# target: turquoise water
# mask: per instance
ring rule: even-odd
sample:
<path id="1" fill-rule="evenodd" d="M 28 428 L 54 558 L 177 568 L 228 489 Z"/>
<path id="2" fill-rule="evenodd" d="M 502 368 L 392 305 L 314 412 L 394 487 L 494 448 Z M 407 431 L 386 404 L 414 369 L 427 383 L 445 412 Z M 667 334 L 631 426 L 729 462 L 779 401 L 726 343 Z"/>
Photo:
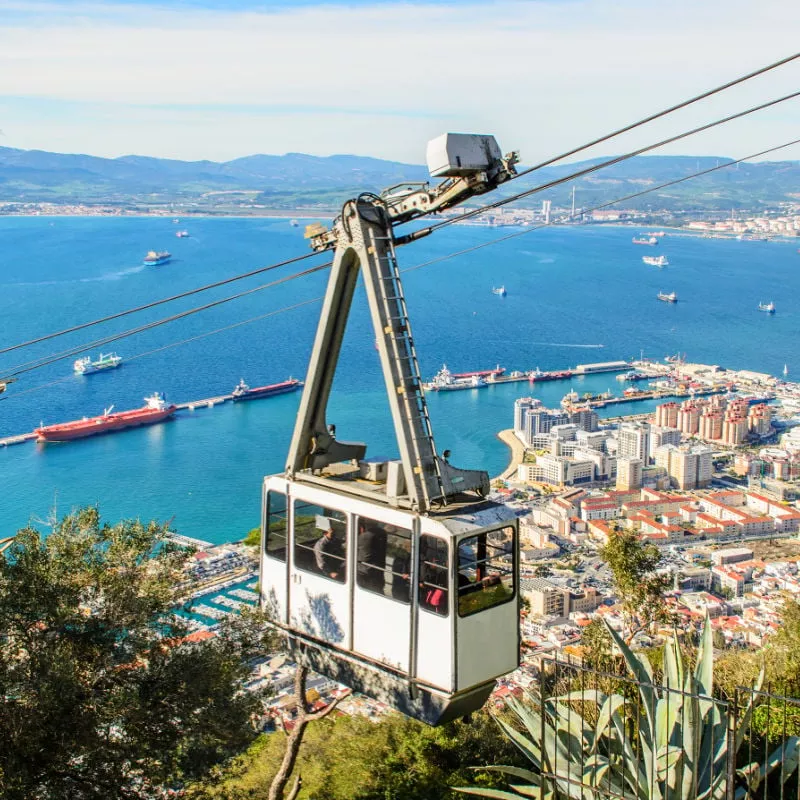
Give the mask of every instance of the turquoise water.
<path id="1" fill-rule="evenodd" d="M 656 249 L 632 246 L 630 240 L 639 228 L 591 228 L 542 230 L 407 274 L 405 286 L 423 373 L 430 377 L 444 362 L 457 371 L 503 365 L 508 369 L 561 368 L 581 363 L 684 352 L 694 360 L 779 373 L 785 364 L 800 371 L 797 336 L 800 325 L 800 258 L 794 244 L 669 237 Z M 258 523 L 261 476 L 283 467 L 299 393 L 266 400 L 183 413 L 167 424 L 60 445 L 27 444 L 0 449 L 0 534 L 86 503 L 97 503 L 107 518 L 136 517 L 169 520 L 180 533 L 216 542 L 237 539 Z M 283 220 L 219 219 L 183 220 L 192 238 L 177 240 L 171 220 L 152 218 L 0 218 L 0 347 L 305 252 L 302 231 Z M 318 311 L 317 303 L 137 359 L 138 354 L 320 295 L 324 288 L 325 274 L 290 282 L 111 345 L 127 362 L 118 370 L 86 377 L 71 375 L 71 358 L 21 377 L 0 402 L 0 437 L 32 430 L 34 426 L 97 414 L 113 403 L 116 409 L 139 407 L 143 396 L 159 389 L 176 403 L 229 392 L 241 377 L 253 386 L 304 375 Z M 393 455 L 396 451 L 364 297 L 357 295 L 328 414 L 341 439 L 368 441 L 368 455 Z M 514 398 L 532 393 L 525 382 L 429 397 L 438 447 L 452 450 L 452 463 L 498 473 L 509 457 L 495 432 L 511 425 Z M 288 268 L 0 358 L 0 374 L 23 362 L 263 283 L 309 265 Z M 454 227 L 400 250 L 401 266 L 406 267 L 507 234 L 509 229 Z M 613 376 L 601 375 L 579 380 L 540 384 L 532 392 L 554 406 L 567 391 L 621 390 Z M 171 249 L 174 261 L 157 269 L 140 266 L 148 249 Z M 667 253 L 671 265 L 663 270 L 643 265 L 641 255 Z M 651 404 L 613 406 L 609 414 L 641 412 Z M 774 316 L 756 312 L 758 302 L 773 299 L 778 307 Z M 678 292 L 676 306 L 655 300 L 659 290 Z M 500 283 L 509 290 L 504 299 L 490 293 Z"/>

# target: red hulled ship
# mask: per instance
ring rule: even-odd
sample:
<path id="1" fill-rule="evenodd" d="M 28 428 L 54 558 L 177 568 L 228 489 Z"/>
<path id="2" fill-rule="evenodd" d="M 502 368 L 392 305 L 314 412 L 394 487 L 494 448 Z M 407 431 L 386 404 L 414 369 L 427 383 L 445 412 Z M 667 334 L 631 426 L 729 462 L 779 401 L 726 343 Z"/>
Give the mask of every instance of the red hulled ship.
<path id="1" fill-rule="evenodd" d="M 64 423 L 40 427 L 34 431 L 39 441 L 59 442 L 82 438 L 103 433 L 122 430 L 127 428 L 158 423 L 172 416 L 178 408 L 173 404 L 167 404 L 162 395 L 156 392 L 151 396 L 145 398 L 145 406 L 132 410 L 112 413 L 113 406 L 106 410 L 102 415 Z"/>

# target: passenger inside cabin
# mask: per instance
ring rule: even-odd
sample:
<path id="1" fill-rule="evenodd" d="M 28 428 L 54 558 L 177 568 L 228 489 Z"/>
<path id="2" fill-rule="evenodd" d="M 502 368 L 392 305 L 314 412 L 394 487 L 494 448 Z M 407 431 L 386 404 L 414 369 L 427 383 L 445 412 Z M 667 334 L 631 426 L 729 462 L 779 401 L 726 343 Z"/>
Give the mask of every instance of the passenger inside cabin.
<path id="1" fill-rule="evenodd" d="M 338 579 L 341 562 L 341 549 L 335 538 L 332 522 L 329 518 L 319 516 L 316 524 L 324 530 L 323 535 L 318 539 L 313 548 L 316 567 L 320 573 L 334 579 Z"/>
<path id="2" fill-rule="evenodd" d="M 447 547 L 446 543 L 431 536 L 423 535 L 420 540 L 420 585 L 419 600 L 421 607 L 440 615 L 446 616 L 448 612 L 447 579 L 448 574 L 447 563 Z"/>
<path id="3" fill-rule="evenodd" d="M 402 537 L 398 537 L 398 550 L 395 555 L 392 562 L 392 598 L 408 604 L 410 598 L 411 545 L 410 538 Z"/>

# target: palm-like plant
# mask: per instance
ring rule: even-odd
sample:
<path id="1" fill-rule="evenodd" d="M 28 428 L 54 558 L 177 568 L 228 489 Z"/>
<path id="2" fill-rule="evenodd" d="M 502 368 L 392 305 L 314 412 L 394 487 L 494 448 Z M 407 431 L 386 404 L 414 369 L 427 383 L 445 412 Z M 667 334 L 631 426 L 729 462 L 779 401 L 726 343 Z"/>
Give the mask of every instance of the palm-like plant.
<path id="1" fill-rule="evenodd" d="M 629 686 L 636 689 L 632 698 L 625 692 L 580 689 L 527 704 L 512 698 L 507 703 L 520 724 L 519 728 L 498 717 L 498 724 L 532 764 L 533 770 L 498 765 L 488 769 L 505 773 L 511 781 L 509 791 L 461 787 L 460 792 L 505 800 L 573 798 L 583 800 L 605 800 L 613 796 L 642 800 L 723 800 L 727 797 L 748 800 L 771 772 L 779 767 L 784 780 L 797 769 L 800 752 L 800 737 L 791 736 L 767 758 L 736 770 L 737 786 L 733 790 L 728 779 L 751 724 L 754 699 L 765 675 L 763 671 L 735 730 L 729 726 L 726 704 L 713 699 L 713 649 L 711 624 L 706 618 L 694 670 L 687 669 L 676 637 L 665 644 L 663 676 L 660 686 L 655 681 L 652 667 L 645 654 L 634 653 L 614 629 L 608 629 L 634 680 Z"/>

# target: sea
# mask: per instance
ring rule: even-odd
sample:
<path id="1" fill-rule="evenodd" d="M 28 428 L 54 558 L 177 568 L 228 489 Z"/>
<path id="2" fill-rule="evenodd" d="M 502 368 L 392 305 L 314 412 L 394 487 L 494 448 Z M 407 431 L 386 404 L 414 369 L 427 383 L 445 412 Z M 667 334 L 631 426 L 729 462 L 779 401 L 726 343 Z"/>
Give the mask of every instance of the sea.
<path id="1" fill-rule="evenodd" d="M 562 369 L 580 364 L 682 353 L 693 361 L 780 374 L 785 366 L 800 373 L 800 255 L 795 242 L 708 239 L 668 233 L 655 248 L 632 245 L 631 239 L 649 228 L 584 226 L 537 229 L 455 225 L 398 250 L 415 343 L 424 377 L 430 377 L 445 363 L 453 372 L 504 366 L 507 370 Z M 0 438 L 30 431 L 36 427 L 143 405 L 143 397 L 159 390 L 172 402 L 196 401 L 228 393 L 241 378 L 254 387 L 304 375 L 328 272 L 286 281 L 101 347 L 96 341 L 285 277 L 329 258 L 315 258 L 22 349 L 0 354 L 0 376 L 20 372 L 0 400 Z M 27 443 L 0 448 L 0 539 L 30 523 L 46 531 L 55 519 L 80 506 L 97 505 L 108 522 L 126 518 L 167 521 L 178 533 L 214 543 L 238 540 L 259 523 L 261 478 L 284 467 L 300 393 L 181 412 L 168 423 L 62 444 Z M 185 218 L 179 223 L 191 236 L 176 239 L 177 224 L 163 217 L 0 217 L 0 349 L 308 252 L 302 229 L 281 218 Z M 540 384 L 515 383 L 427 396 L 438 450 L 450 449 L 451 464 L 501 473 L 510 457 L 496 433 L 512 426 L 515 398 L 533 395 L 554 408 L 568 391 L 621 393 L 623 386 L 611 373 Z M 341 440 L 367 442 L 367 457 L 394 457 L 397 451 L 365 297 L 358 288 L 327 413 Z M 91 376 L 74 375 L 72 354 L 40 368 L 19 372 L 38 360 L 49 360 L 74 348 L 87 356 L 116 351 L 125 361 L 120 368 Z M 142 258 L 150 249 L 172 251 L 172 261 L 159 267 L 143 267 Z M 652 402 L 612 405 L 604 415 L 648 412 Z M 662 269 L 642 264 L 642 255 L 667 254 L 670 264 Z M 657 301 L 658 291 L 678 293 L 676 305 Z M 776 314 L 759 313 L 757 305 L 774 300 Z M 505 298 L 491 292 L 504 284 Z"/>

